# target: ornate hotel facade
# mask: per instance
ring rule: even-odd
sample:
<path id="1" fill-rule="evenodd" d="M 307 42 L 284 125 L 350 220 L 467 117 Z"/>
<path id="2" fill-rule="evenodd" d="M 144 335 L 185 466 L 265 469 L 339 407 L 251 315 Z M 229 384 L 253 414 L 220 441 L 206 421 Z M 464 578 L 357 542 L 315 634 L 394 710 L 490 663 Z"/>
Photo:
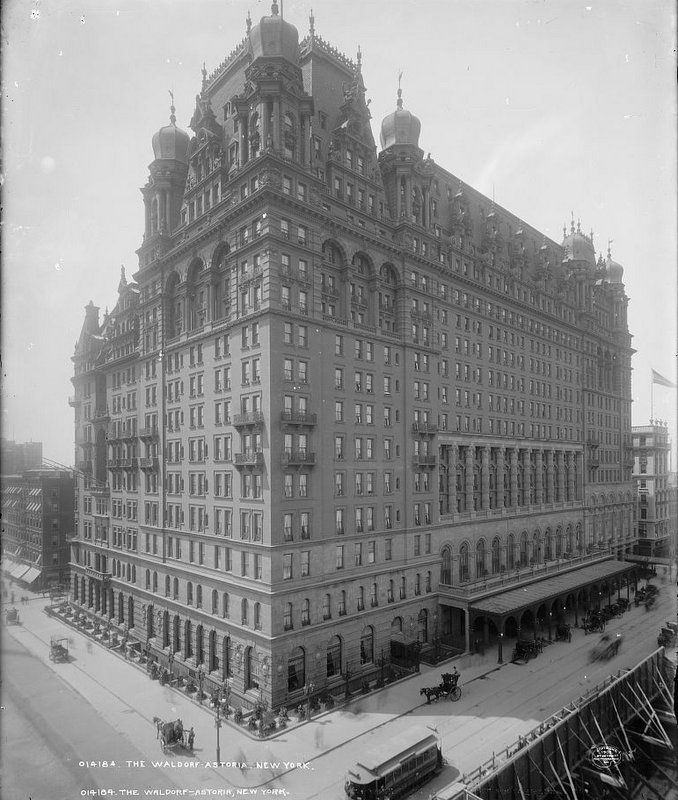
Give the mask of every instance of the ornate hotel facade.
<path id="1" fill-rule="evenodd" d="M 631 344 L 621 266 L 594 255 L 593 241 L 573 222 L 558 244 L 462 182 L 419 149 L 420 123 L 398 96 L 395 110 L 381 123 L 381 150 L 375 147 L 359 57 L 352 62 L 311 30 L 300 43 L 296 28 L 281 18 L 276 5 L 210 76 L 205 71 L 188 135 L 171 120 L 153 136 L 153 159 L 143 193 L 145 228 L 135 280 L 120 279 L 117 306 L 102 318 L 90 302 L 73 358 L 76 455 L 79 469 L 77 523 L 72 555 L 72 599 L 189 670 L 201 669 L 214 684 L 225 680 L 244 704 L 260 693 L 275 705 L 303 697 L 304 687 L 330 687 L 347 675 L 369 674 L 389 651 L 391 641 L 447 642 L 463 648 L 498 631 L 473 611 L 471 597 L 536 580 L 555 568 L 575 574 L 587 565 L 624 556 L 635 540 L 635 487 L 631 479 Z"/>

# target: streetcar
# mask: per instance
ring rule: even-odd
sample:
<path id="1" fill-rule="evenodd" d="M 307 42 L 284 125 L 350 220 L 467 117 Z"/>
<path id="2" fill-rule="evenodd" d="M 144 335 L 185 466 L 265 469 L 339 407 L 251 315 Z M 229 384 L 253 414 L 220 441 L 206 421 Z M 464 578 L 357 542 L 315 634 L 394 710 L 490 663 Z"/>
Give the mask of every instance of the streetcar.
<path id="1" fill-rule="evenodd" d="M 425 728 L 414 727 L 397 736 L 389 737 L 387 741 L 366 753 L 348 772 L 345 787 L 345 796 L 351 800 L 396 800 L 428 780 L 441 769 L 443 761 L 437 738 Z"/>

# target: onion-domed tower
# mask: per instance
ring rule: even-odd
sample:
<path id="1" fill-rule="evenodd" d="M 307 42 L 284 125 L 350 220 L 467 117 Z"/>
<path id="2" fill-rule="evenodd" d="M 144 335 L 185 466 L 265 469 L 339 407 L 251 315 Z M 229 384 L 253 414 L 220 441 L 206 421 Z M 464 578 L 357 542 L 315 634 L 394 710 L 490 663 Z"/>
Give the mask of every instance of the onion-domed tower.
<path id="1" fill-rule="evenodd" d="M 145 207 L 145 229 L 144 242 L 156 235 L 169 235 L 178 227 L 180 211 L 188 167 L 190 138 L 188 134 L 176 126 L 175 108 L 172 101 L 170 117 L 170 124 L 162 127 L 153 135 L 152 142 L 154 160 L 149 166 L 149 179 L 142 191 Z"/>
<path id="2" fill-rule="evenodd" d="M 418 149 L 421 126 L 420 120 L 408 110 L 403 108 L 402 90 L 399 84 L 397 95 L 397 109 L 382 120 L 380 137 L 381 147 L 385 150 L 394 145 L 407 145 Z"/>
<path id="3" fill-rule="evenodd" d="M 419 137 L 421 129 L 420 120 L 403 106 L 400 76 L 397 97 L 397 106 L 395 111 L 385 117 L 381 124 L 380 139 L 383 150 L 378 156 L 392 214 L 397 220 L 404 220 L 427 227 L 430 221 L 429 204 L 429 190 L 432 174 L 432 163 L 430 158 L 424 159 L 423 152 L 419 147 Z"/>

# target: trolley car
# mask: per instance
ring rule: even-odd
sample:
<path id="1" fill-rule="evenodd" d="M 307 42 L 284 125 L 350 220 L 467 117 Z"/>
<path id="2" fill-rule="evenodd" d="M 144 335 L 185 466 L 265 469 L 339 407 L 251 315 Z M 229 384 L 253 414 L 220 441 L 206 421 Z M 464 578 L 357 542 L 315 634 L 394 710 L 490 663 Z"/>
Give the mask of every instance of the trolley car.
<path id="1" fill-rule="evenodd" d="M 352 800 L 394 800 L 405 795 L 431 778 L 442 766 L 442 754 L 435 736 L 423 728 L 414 727 L 398 736 L 389 738 L 387 742 L 367 752 L 348 772 L 345 788 L 346 796 Z"/>

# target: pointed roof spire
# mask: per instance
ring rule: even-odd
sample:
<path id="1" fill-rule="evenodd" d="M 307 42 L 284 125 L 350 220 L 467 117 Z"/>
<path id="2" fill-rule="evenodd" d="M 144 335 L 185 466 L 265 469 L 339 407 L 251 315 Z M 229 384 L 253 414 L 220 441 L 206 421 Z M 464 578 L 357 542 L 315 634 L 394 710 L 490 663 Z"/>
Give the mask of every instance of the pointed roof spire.
<path id="1" fill-rule="evenodd" d="M 567 228 L 566 223 L 564 223 L 563 228 L 563 238 L 564 240 L 567 236 Z"/>
<path id="2" fill-rule="evenodd" d="M 203 64 L 201 71 L 202 77 L 202 90 L 204 91 L 206 87 L 207 83 L 207 74 L 206 65 L 204 61 Z"/>
<path id="3" fill-rule="evenodd" d="M 251 15 L 249 9 L 248 10 L 246 20 L 246 31 L 248 35 L 251 31 L 252 27 L 252 22 Z"/>
<path id="4" fill-rule="evenodd" d="M 171 110 L 170 119 L 170 123 L 175 126 L 176 120 L 175 112 L 176 110 L 174 104 L 174 94 L 172 89 L 168 90 L 171 98 L 171 103 L 170 112 Z"/>
<path id="5" fill-rule="evenodd" d="M 310 36 L 314 38 L 315 32 L 315 20 L 313 12 L 313 11 L 312 7 L 310 10 L 309 21 L 309 28 Z"/>
<path id="6" fill-rule="evenodd" d="M 580 234 L 581 234 L 581 222 L 579 218 L 577 221 L 577 233 Z"/>
<path id="7" fill-rule="evenodd" d="M 358 45 L 356 61 L 358 71 L 360 71 L 362 64 L 362 54 L 361 50 L 360 45 Z"/>
<path id="8" fill-rule="evenodd" d="M 608 259 L 612 260 L 611 259 L 611 244 L 612 244 L 614 240 L 610 239 L 608 239 L 608 244 L 607 253 Z"/>
<path id="9" fill-rule="evenodd" d="M 572 210 L 571 213 L 571 234 L 574 234 L 575 232 L 575 227 L 574 214 Z"/>
<path id="10" fill-rule="evenodd" d="M 403 106 L 402 95 L 401 82 L 403 74 L 402 70 L 401 70 L 398 77 L 397 103 L 397 108 L 400 110 Z"/>

